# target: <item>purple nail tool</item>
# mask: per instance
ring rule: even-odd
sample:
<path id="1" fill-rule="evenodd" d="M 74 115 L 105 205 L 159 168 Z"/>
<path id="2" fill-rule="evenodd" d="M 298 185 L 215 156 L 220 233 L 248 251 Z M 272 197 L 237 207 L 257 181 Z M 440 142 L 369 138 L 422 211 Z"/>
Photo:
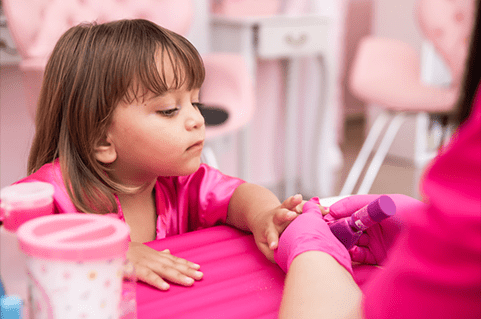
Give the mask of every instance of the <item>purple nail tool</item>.
<path id="1" fill-rule="evenodd" d="M 359 239 L 363 231 L 375 224 L 380 222 L 385 219 L 394 215 L 396 211 L 396 207 L 394 202 L 388 195 L 383 195 L 378 198 L 354 213 L 350 216 L 336 221 L 329 225 L 331 231 L 348 250 L 355 245 Z"/>

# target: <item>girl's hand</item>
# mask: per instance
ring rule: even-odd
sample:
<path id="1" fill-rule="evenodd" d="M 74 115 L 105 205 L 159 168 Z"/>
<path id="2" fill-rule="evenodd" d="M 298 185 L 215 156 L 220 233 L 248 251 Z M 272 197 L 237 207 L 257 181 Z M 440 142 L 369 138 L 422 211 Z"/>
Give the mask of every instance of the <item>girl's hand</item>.
<path id="1" fill-rule="evenodd" d="M 301 203 L 296 206 L 294 210 L 297 214 L 301 214 L 303 211 L 304 204 L 308 202 L 306 200 L 302 200 Z M 318 205 L 320 209 L 323 216 L 328 215 L 330 211 L 330 207 L 322 206 L 323 205 Z"/>
<path id="2" fill-rule="evenodd" d="M 298 209 L 302 210 L 303 201 L 302 200 L 302 195 L 298 194 L 288 198 L 279 206 L 263 214 L 259 214 L 257 217 L 252 230 L 256 243 L 259 249 L 270 261 L 274 262 L 274 257 L 273 250 L 277 248 L 280 235 L 289 224 L 291 222 L 298 216 Z"/>
<path id="3" fill-rule="evenodd" d="M 155 287 L 161 290 L 168 290 L 170 286 L 166 281 L 169 281 L 184 286 L 192 286 L 195 280 L 199 280 L 203 278 L 203 273 L 199 271 L 200 266 L 184 259 L 173 256 L 168 249 L 162 251 L 158 251 L 147 246 L 141 243 L 131 242 L 127 253 L 127 258 L 131 261 L 135 268 L 138 279 Z"/>

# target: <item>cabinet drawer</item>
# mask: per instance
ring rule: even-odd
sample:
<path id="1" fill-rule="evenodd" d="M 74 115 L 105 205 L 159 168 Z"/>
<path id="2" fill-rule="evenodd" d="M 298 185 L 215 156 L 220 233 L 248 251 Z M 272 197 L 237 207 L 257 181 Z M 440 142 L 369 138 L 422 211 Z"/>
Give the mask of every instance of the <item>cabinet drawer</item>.
<path id="1" fill-rule="evenodd" d="M 257 56 L 269 59 L 278 58 L 319 54 L 327 49 L 328 24 L 321 20 L 313 23 L 301 23 L 303 22 L 280 24 L 266 25 L 259 25 L 257 35 Z"/>

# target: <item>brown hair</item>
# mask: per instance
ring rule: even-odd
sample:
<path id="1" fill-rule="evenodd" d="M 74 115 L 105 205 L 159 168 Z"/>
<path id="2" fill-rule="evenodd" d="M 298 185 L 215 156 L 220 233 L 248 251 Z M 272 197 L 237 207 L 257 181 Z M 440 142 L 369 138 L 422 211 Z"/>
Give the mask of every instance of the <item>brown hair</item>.
<path id="1" fill-rule="evenodd" d="M 463 82 L 456 110 L 451 119 L 454 124 L 461 124 L 468 118 L 472 108 L 476 92 L 479 87 L 481 87 L 481 4 L 479 0 L 476 0 L 474 23 L 471 35 L 470 47 L 466 63 Z"/>
<path id="2" fill-rule="evenodd" d="M 92 23 L 75 26 L 64 33 L 57 43 L 47 63 L 37 108 L 36 119 L 36 132 L 30 152 L 28 164 L 28 174 L 33 173 L 45 164 L 59 160 L 64 182 L 71 200 L 80 211 L 92 213 L 102 213 L 117 212 L 117 205 L 113 193 L 132 192 L 132 189 L 123 186 L 111 180 L 106 172 L 107 168 L 96 160 L 94 153 L 94 147 L 102 137 L 106 135 L 115 107 L 124 99 L 136 99 L 138 92 L 151 91 L 160 95 L 170 89 L 180 88 L 185 83 L 189 89 L 200 88 L 204 80 L 204 67 L 200 55 L 191 43 L 183 37 L 146 20 L 137 19 L 116 21 L 103 24 Z M 169 59 L 175 74 L 173 85 L 166 83 L 164 72 L 158 72 L 156 58 L 160 51 L 162 64 L 165 56 Z"/>

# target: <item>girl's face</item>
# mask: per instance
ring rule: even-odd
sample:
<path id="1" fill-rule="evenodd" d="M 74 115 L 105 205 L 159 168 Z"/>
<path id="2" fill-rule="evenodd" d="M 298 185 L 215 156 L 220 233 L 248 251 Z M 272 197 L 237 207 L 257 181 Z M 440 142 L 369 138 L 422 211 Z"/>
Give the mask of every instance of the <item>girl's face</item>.
<path id="1" fill-rule="evenodd" d="M 125 185 L 136 186 L 150 182 L 160 176 L 178 176 L 191 174 L 199 168 L 200 158 L 204 143 L 205 133 L 204 119 L 196 106 L 199 101 L 199 89 L 189 90 L 184 86 L 177 90 L 170 90 L 161 96 L 157 96 L 151 92 L 147 93 L 144 98 L 131 103 L 121 102 L 115 109 L 107 135 L 107 142 L 113 149 L 116 155 L 110 166 L 112 170 L 111 175 L 116 181 Z M 166 82 L 171 84 L 174 76 L 170 63 L 164 63 Z"/>

